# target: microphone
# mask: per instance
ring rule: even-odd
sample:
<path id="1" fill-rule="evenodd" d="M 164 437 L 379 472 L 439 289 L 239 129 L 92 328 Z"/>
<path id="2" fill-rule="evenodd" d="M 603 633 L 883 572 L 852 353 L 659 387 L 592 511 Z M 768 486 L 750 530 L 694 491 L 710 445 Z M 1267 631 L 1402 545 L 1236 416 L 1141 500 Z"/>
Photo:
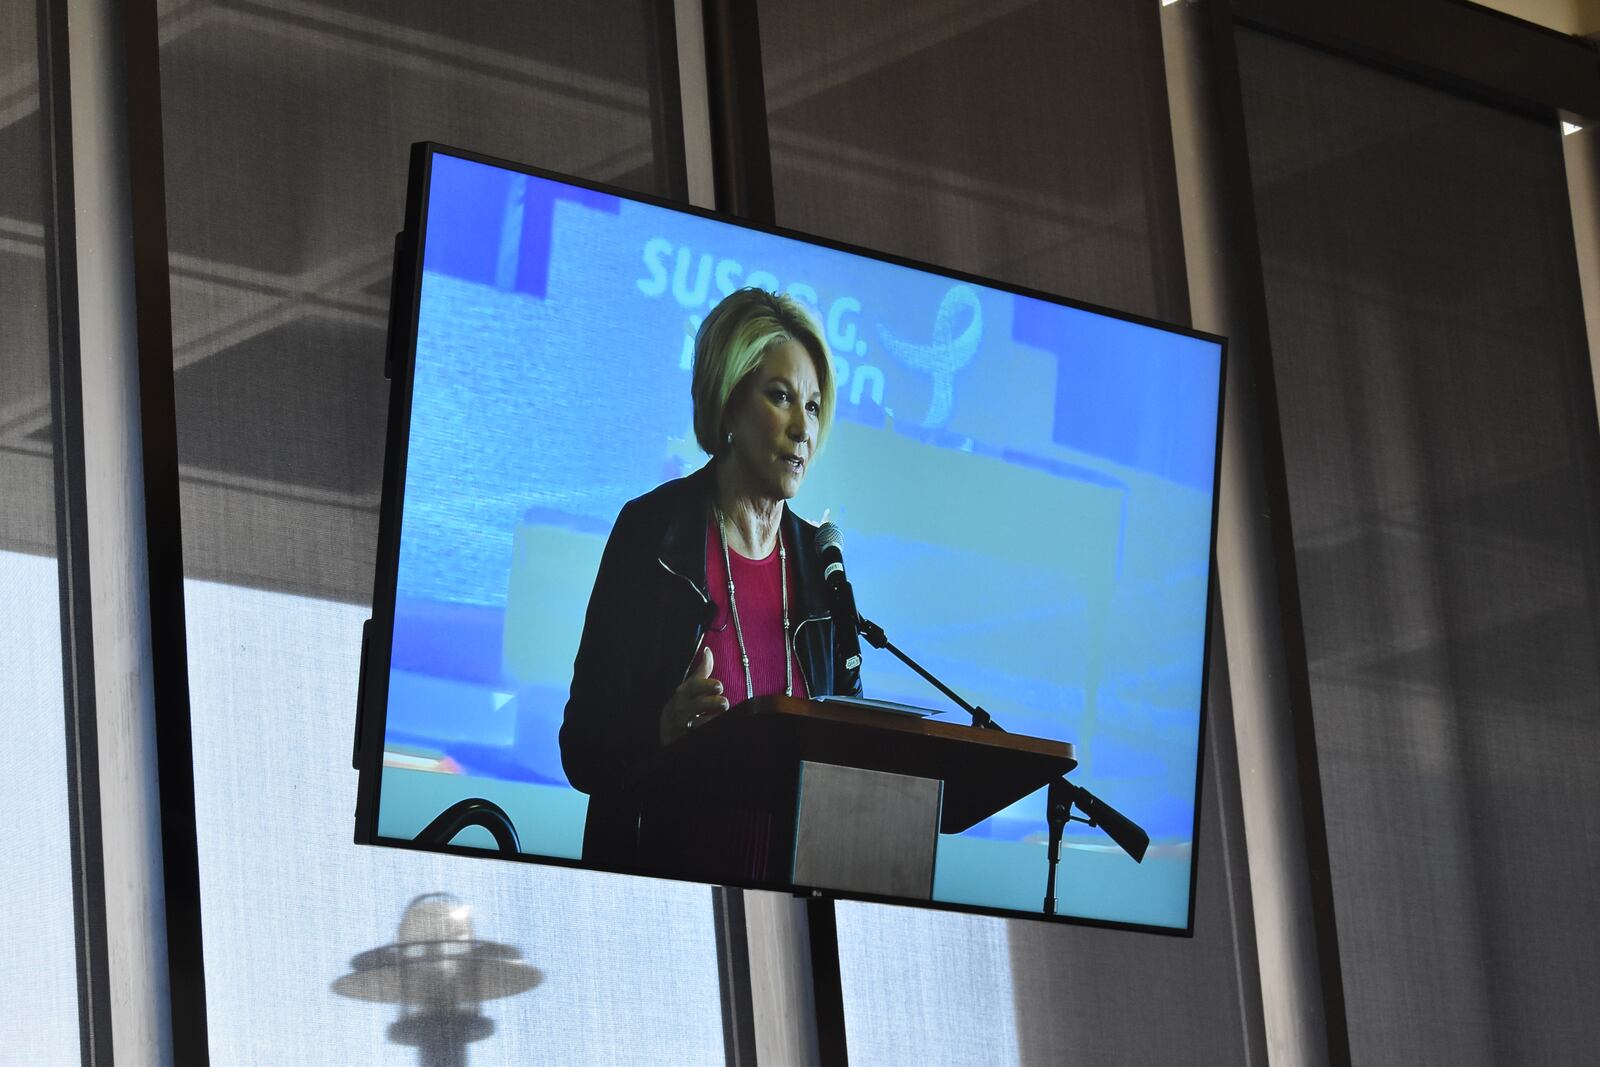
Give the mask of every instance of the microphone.
<path id="1" fill-rule="evenodd" d="M 858 619 L 853 590 L 845 574 L 842 556 L 842 534 L 832 522 L 824 522 L 816 532 L 816 547 L 824 565 L 824 579 L 829 590 L 830 610 L 835 624 L 836 692 L 853 693 L 858 686 L 861 657 L 858 629 Z"/>
<path id="2" fill-rule="evenodd" d="M 1082 787 L 1066 783 L 1077 791 L 1071 800 L 1085 813 L 1089 825 L 1099 827 L 1136 862 L 1142 862 L 1149 845 L 1148 833 L 1110 805 Z"/>

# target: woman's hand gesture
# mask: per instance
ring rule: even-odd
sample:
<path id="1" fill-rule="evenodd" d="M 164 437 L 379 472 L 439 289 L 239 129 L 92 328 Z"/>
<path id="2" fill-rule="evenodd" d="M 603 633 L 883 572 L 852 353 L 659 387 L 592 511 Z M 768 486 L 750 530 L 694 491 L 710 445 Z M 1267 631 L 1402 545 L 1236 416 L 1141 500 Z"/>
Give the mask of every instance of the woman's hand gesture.
<path id="1" fill-rule="evenodd" d="M 677 740 L 692 729 L 727 710 L 730 705 L 723 693 L 722 683 L 711 677 L 714 659 L 710 647 L 705 645 L 697 657 L 687 677 L 676 689 L 662 710 L 660 721 L 660 741 L 665 745 Z"/>

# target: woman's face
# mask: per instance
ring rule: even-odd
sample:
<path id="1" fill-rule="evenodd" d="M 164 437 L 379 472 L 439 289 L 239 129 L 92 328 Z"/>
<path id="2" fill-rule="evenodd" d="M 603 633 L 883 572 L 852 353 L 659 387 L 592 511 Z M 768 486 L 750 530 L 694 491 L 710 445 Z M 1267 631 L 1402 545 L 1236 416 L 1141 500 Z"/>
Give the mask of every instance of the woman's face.
<path id="1" fill-rule="evenodd" d="M 815 366 L 809 353 L 793 340 L 774 345 L 735 391 L 727 409 L 726 426 L 734 435 L 729 457 L 741 486 L 754 497 L 771 500 L 791 500 L 797 493 L 811 462 L 818 432 L 821 396 Z"/>

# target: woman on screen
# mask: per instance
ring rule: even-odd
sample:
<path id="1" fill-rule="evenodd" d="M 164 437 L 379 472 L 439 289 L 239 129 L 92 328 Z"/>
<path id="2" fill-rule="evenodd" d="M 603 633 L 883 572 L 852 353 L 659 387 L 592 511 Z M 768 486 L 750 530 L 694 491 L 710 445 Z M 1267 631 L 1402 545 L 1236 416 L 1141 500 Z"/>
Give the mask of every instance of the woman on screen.
<path id="1" fill-rule="evenodd" d="M 691 386 L 695 440 L 712 458 L 704 467 L 625 504 L 609 537 L 591 595 L 560 736 L 564 769 L 572 786 L 590 795 L 582 856 L 587 863 L 712 880 L 764 880 L 769 817 L 763 810 L 699 797 L 640 795 L 631 788 L 648 757 L 752 697 L 775 694 L 815 697 L 834 693 L 834 634 L 813 527 L 789 510 L 832 424 L 836 390 L 829 351 L 821 330 L 793 297 L 745 288 L 729 295 L 709 314 L 697 335 Z"/>

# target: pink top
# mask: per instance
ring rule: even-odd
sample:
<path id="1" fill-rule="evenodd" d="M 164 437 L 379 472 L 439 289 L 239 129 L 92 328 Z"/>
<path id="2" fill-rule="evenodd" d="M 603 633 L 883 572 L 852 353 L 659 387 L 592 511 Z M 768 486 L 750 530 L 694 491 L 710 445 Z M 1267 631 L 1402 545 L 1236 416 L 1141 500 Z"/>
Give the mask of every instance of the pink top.
<path id="1" fill-rule="evenodd" d="M 778 551 L 776 547 L 764 560 L 750 560 L 729 549 L 740 623 L 749 656 L 754 695 L 782 694 L 785 690 L 783 614 Z M 730 707 L 746 699 L 745 679 L 739 652 L 739 644 L 728 606 L 728 582 L 719 530 L 714 521 L 709 524 L 706 545 L 707 592 L 717 610 L 704 639 L 713 655 L 712 677 L 722 682 Z M 797 585 L 791 560 L 788 579 L 790 634 L 800 621 L 796 603 Z M 797 656 L 792 656 L 794 696 L 807 696 L 807 689 Z"/>

